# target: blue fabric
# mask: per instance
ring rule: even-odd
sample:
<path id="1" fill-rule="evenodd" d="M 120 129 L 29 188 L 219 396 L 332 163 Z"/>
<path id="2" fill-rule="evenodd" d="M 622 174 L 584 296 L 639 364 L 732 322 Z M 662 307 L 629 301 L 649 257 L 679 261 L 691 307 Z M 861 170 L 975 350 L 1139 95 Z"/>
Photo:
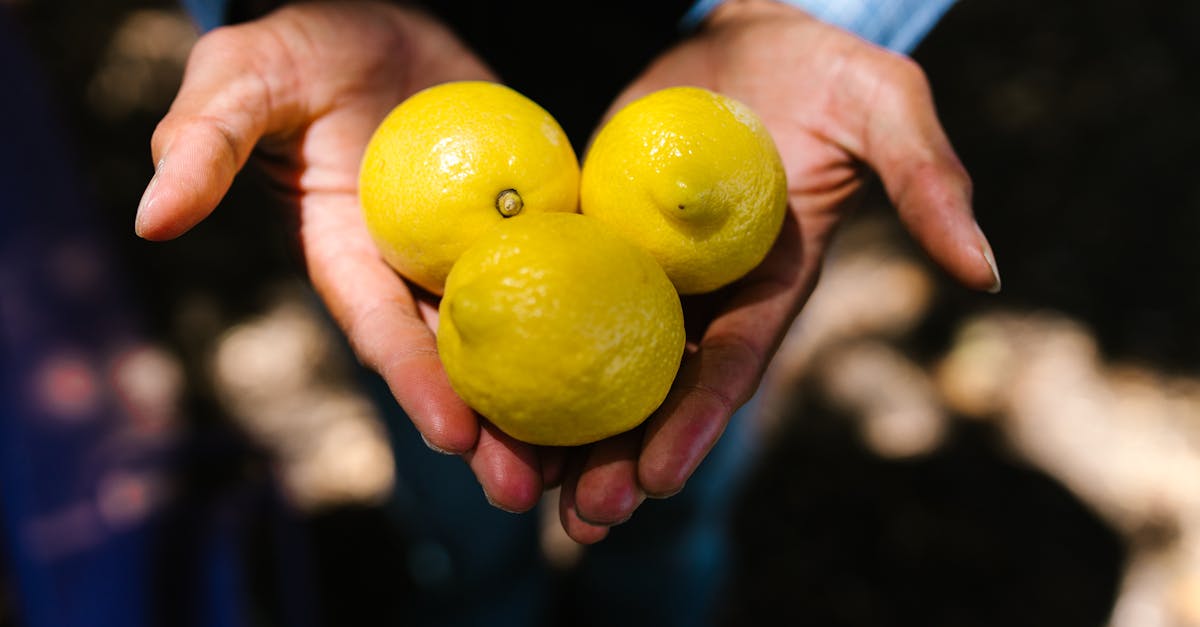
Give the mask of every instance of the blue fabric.
<path id="1" fill-rule="evenodd" d="M 211 30 L 226 23 L 228 15 L 229 0 L 180 0 L 182 4 L 202 31 Z"/>
<path id="2" fill-rule="evenodd" d="M 122 308 L 120 281 L 107 282 L 109 270 L 102 262 L 93 267 L 94 273 L 71 276 L 73 258 L 87 264 L 102 260 L 105 252 L 90 230 L 90 206 L 79 185 L 68 144 L 62 137 L 31 57 L 4 7 L 0 7 L 0 83 L 9 87 L 0 102 L 0 118 L 23 122 L 9 125 L 0 152 L 0 330 L 0 509 L 3 513 L 4 553 L 13 576 L 21 623 L 29 627 L 138 626 L 145 623 L 148 539 L 144 520 L 122 529 L 109 526 L 96 502 L 105 478 L 150 476 L 159 460 L 152 448 L 114 439 L 127 434 L 128 417 L 102 387 L 104 364 L 137 339 L 136 321 Z"/>
<path id="3" fill-rule="evenodd" d="M 265 517 L 283 538 L 289 513 L 267 479 L 209 488 L 202 495 L 179 484 L 179 469 L 201 458 L 207 467 L 244 465 L 249 455 L 234 434 L 200 443 L 182 430 L 178 416 L 138 396 L 128 365 L 152 351 L 140 310 L 98 222 L 96 205 L 77 167 L 75 147 L 64 133 L 36 62 L 5 6 L 0 5 L 0 82 L 9 90 L 0 101 L 0 118 L 22 122 L 9 126 L 0 148 L 0 527 L 5 571 L 10 577 L 18 622 L 25 627 L 141 627 L 154 625 L 232 627 L 249 623 L 243 556 L 248 529 Z M 302 595 L 287 595 L 283 615 L 304 617 L 313 613 Z M 293 569 L 303 545 L 290 543 L 278 570 Z M 289 622 L 289 627 L 312 624 L 302 619 Z"/>
<path id="4" fill-rule="evenodd" d="M 723 0 L 698 0 L 687 12 L 681 19 L 681 28 L 686 31 L 690 31 L 698 27 L 701 23 L 715 8 L 721 4 Z"/>
<path id="5" fill-rule="evenodd" d="M 911 52 L 937 23 L 956 0 L 783 0 L 787 3 L 802 9 L 821 20 L 841 27 L 879 45 L 901 53 Z M 694 28 L 714 9 L 720 4 L 723 0 L 699 0 L 684 17 L 684 28 Z"/>

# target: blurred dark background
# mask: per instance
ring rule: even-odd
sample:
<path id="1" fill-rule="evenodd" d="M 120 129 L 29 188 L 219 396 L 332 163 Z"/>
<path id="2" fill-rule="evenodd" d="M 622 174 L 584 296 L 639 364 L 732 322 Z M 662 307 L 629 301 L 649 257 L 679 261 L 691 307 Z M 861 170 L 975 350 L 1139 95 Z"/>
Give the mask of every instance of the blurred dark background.
<path id="1" fill-rule="evenodd" d="M 976 183 L 976 213 L 996 252 L 1005 288 L 1000 295 L 973 294 L 953 284 L 921 257 L 898 227 L 877 189 L 846 230 L 814 301 L 781 351 L 765 393 L 764 450 L 738 503 L 735 582 L 721 615 L 727 625 L 1106 625 L 1136 627 L 1200 624 L 1200 489 L 1200 399 L 1200 251 L 1200 179 L 1192 175 L 1200 132 L 1196 109 L 1200 59 L 1200 4 L 1193 2 L 961 0 L 913 55 L 927 71 L 945 128 Z M 285 387 L 284 362 L 244 366 L 262 333 L 280 333 L 305 351 L 330 340 L 302 289 L 281 218 L 271 212 L 253 174 L 240 178 L 228 201 L 207 221 L 176 242 L 150 244 L 133 237 L 133 211 L 151 173 L 148 138 L 173 96 L 193 33 L 175 4 L 160 2 L 27 1 L 9 2 L 40 58 L 82 170 L 101 211 L 99 226 L 116 251 L 155 340 L 177 359 L 187 380 L 182 399 L 191 432 L 220 443 L 187 463 L 181 473 L 200 490 L 260 480 L 282 466 L 288 493 L 304 511 L 298 532 L 313 544 L 318 595 L 331 615 L 394 617 L 414 574 L 379 503 L 390 482 L 390 461 L 367 411 L 353 425 L 365 462 L 352 468 L 305 465 L 334 427 L 312 427 L 301 442 L 271 421 L 272 409 L 248 392 L 259 378 Z M 562 114 L 577 140 L 606 103 L 592 103 Z M 610 92 L 638 67 L 632 58 L 589 88 Z M 545 99 L 569 103 L 572 83 L 549 81 Z M 547 530 L 546 551 L 574 554 Z M 262 564 L 269 549 L 248 547 L 246 560 Z M 562 73 L 563 54 L 535 71 Z M 343 380 L 337 370 L 320 373 L 333 389 Z M 860 307 L 866 314 L 841 316 L 839 308 Z M 277 529 L 261 531 L 265 547 Z"/>

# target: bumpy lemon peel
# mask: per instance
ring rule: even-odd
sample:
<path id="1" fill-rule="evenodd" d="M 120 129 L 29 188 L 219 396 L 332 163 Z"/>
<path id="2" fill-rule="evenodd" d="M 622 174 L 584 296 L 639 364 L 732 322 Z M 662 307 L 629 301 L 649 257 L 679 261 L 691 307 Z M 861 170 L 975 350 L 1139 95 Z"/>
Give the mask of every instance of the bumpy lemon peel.
<path id="1" fill-rule="evenodd" d="M 510 436 L 533 444 L 567 446 L 596 441 L 636 427 L 662 404 L 677 373 L 684 349 L 685 337 L 681 300 L 663 271 L 650 256 L 595 219 L 576 214 L 546 213 L 516 216 L 491 230 L 464 253 L 450 274 L 439 310 L 438 349 L 453 389 L 473 408 Z"/>
<path id="2" fill-rule="evenodd" d="M 599 132 L 584 159 L 581 178 L 581 212 L 605 221 L 650 253 L 660 262 L 681 294 L 710 292 L 737 280 L 762 262 L 781 230 L 787 203 L 787 183 L 780 155 L 766 127 L 749 107 L 731 98 L 699 87 L 672 87 L 648 94 L 619 109 Z"/>
<path id="3" fill-rule="evenodd" d="M 378 126 L 367 145 L 360 169 L 359 195 L 367 227 L 385 261 L 408 280 L 438 295 L 454 262 L 472 242 L 494 225 L 518 214 L 577 211 L 579 166 L 572 146 L 556 120 L 542 107 L 509 87 L 475 80 L 440 84 L 415 93 L 393 109 Z"/>

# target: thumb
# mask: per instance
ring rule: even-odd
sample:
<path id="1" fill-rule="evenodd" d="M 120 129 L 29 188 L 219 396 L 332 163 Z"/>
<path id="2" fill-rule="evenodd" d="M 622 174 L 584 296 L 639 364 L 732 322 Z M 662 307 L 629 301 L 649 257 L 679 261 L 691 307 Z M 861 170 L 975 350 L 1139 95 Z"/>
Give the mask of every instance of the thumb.
<path id="1" fill-rule="evenodd" d="M 192 50 L 178 95 L 150 141 L 156 170 L 138 206 L 134 229 L 141 238 L 163 240 L 180 236 L 208 216 L 226 194 L 234 178 L 263 134 L 298 124 L 297 107 L 289 107 L 279 91 L 271 86 L 291 84 L 294 72 L 279 38 L 255 36 L 253 30 L 262 26 L 251 24 L 217 29 L 200 38 Z"/>
<path id="2" fill-rule="evenodd" d="M 860 156 L 878 173 L 904 225 L 935 262 L 964 284 L 975 289 L 998 292 L 1001 284 L 992 248 L 975 220 L 972 209 L 972 184 L 969 176 L 956 155 L 937 118 L 929 85 L 919 67 L 909 59 L 890 54 L 885 71 L 889 79 L 879 84 L 875 99 L 868 104 Z"/>

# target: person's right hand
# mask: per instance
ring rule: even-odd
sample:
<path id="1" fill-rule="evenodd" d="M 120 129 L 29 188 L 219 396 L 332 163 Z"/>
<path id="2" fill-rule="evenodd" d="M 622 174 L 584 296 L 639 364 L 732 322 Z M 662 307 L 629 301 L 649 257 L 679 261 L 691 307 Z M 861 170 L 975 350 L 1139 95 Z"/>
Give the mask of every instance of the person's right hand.
<path id="1" fill-rule="evenodd" d="M 179 236 L 208 216 L 227 192 L 234 177 L 254 151 L 298 218 L 299 238 L 309 278 L 364 365 L 379 373 L 431 448 L 462 455 L 471 466 L 491 503 L 508 510 L 523 511 L 538 503 L 543 484 L 538 454 L 532 447 L 517 443 L 477 417 L 451 389 L 436 351 L 436 301 L 410 288 L 382 259 L 366 229 L 357 195 L 357 176 L 362 153 L 377 124 L 401 100 L 424 87 L 452 80 L 495 80 L 493 74 L 445 28 L 425 14 L 385 3 L 296 3 L 250 23 L 214 30 L 200 39 L 191 53 L 180 92 L 151 139 L 156 171 L 137 210 L 136 233 L 149 240 L 164 240 Z"/>

